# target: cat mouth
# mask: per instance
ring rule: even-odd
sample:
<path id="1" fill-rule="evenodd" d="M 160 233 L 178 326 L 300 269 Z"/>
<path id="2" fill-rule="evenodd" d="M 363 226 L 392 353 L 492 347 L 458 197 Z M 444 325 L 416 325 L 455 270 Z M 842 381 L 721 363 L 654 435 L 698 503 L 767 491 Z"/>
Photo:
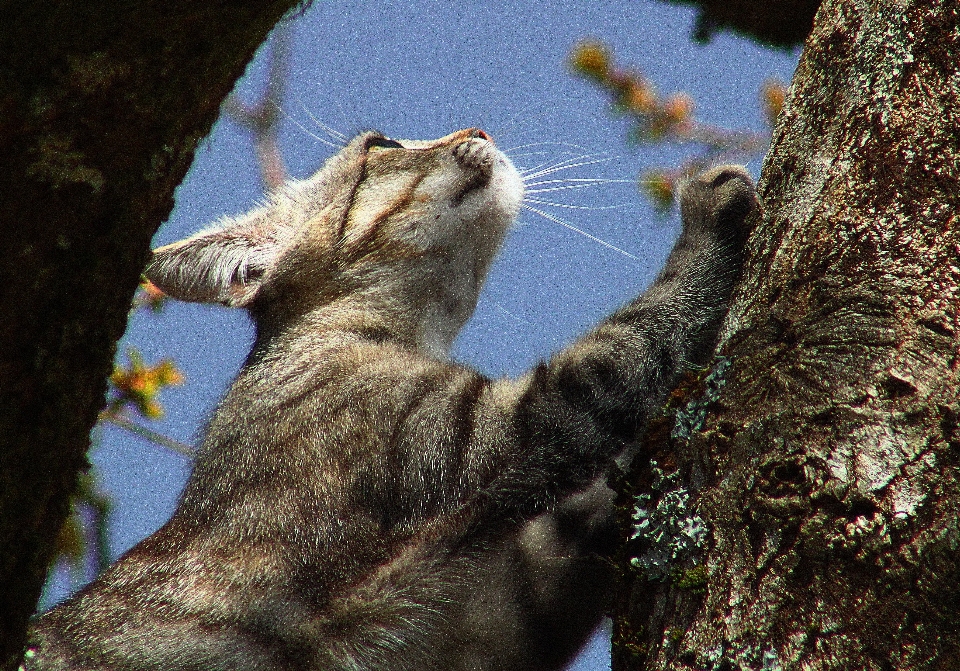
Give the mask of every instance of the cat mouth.
<path id="1" fill-rule="evenodd" d="M 465 178 L 461 187 L 454 195 L 450 202 L 453 207 L 458 207 L 471 193 L 484 189 L 490 184 L 497 152 L 489 135 L 478 129 L 474 129 L 471 133 L 472 137 L 461 142 L 454 147 L 452 151 L 454 157 L 464 170 L 468 171 L 469 175 Z"/>
<path id="2" fill-rule="evenodd" d="M 468 196 L 473 193 L 484 189 L 489 185 L 491 178 L 491 172 L 480 172 L 476 173 L 465 181 L 460 189 L 456 192 L 451 200 L 451 205 L 458 208 Z"/>

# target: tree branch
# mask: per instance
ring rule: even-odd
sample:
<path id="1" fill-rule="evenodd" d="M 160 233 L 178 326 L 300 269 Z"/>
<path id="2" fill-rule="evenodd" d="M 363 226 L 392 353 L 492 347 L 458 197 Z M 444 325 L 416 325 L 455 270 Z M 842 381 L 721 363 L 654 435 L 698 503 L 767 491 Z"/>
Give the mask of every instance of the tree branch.
<path id="1" fill-rule="evenodd" d="M 190 165 L 195 147 L 217 117 L 220 104 L 258 45 L 293 1 L 195 3 L 182 1 L 127 3 L 71 0 L 54 4 L 34 2 L 5 3 L 0 12 L 0 48 L 6 64 L 0 71 L 0 142 L 6 168 L 0 172 L 0 215 L 5 251 L 0 276 L 0 598 L 0 669 L 11 671 L 20 663 L 25 625 L 40 594 L 55 537 L 66 516 L 78 472 L 85 468 L 89 433 L 102 407 L 116 339 L 121 335 L 141 269 L 148 258 L 150 237 L 171 210 L 173 191 Z"/>
<path id="2" fill-rule="evenodd" d="M 729 30 L 765 45 L 781 48 L 791 48 L 802 44 L 812 28 L 814 15 L 822 0 L 664 0 L 673 4 L 693 5 L 700 8 L 693 37 L 696 41 L 707 42 L 719 31 Z"/>

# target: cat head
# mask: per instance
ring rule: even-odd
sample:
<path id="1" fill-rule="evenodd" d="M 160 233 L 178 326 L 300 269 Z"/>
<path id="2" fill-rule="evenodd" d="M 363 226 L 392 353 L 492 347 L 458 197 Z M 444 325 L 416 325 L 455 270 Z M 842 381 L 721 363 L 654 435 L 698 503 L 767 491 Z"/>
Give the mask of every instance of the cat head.
<path id="1" fill-rule="evenodd" d="M 482 130 L 466 129 L 433 141 L 396 141 L 374 132 L 360 133 L 311 178 L 285 186 L 263 206 L 239 218 L 230 219 L 179 242 L 156 249 L 145 275 L 172 298 L 248 308 L 262 332 L 278 333 L 307 317 L 328 314 L 328 321 L 384 329 L 404 341 L 435 354 L 443 354 L 473 311 L 486 273 L 518 211 L 523 195 L 523 183 L 515 168 Z"/>

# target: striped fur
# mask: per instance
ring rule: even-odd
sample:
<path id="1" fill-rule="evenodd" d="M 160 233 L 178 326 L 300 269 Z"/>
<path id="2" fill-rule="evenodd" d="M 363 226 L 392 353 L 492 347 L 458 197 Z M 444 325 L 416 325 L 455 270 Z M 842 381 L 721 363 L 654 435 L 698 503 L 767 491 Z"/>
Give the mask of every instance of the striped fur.
<path id="1" fill-rule="evenodd" d="M 435 141 L 397 143 L 370 132 L 356 138 L 311 179 L 291 186 L 254 212 L 157 251 L 146 275 L 173 297 L 245 306 L 257 321 L 258 337 L 246 364 L 209 423 L 196 464 L 174 516 L 87 588 L 41 617 L 34 627 L 32 669 L 260 671 L 542 670 L 562 668 L 599 623 L 615 579 L 601 555 L 615 543 L 603 471 L 620 455 L 684 369 L 705 361 L 742 263 L 748 216 L 757 203 L 751 182 L 742 168 L 721 166 L 690 182 L 682 193 L 683 231 L 659 278 L 647 291 L 569 347 L 519 379 L 494 380 L 448 360 L 449 345 L 473 310 L 487 270 L 520 206 L 524 188 L 517 172 L 483 132 L 471 128 Z"/>

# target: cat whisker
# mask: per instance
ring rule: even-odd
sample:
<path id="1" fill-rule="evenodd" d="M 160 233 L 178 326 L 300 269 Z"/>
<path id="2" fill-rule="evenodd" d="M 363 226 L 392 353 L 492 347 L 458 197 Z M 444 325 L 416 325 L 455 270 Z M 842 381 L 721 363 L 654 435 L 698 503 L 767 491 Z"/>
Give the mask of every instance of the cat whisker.
<path id="1" fill-rule="evenodd" d="M 340 127 L 351 128 L 358 128 L 358 115 L 356 109 L 347 110 L 343 103 L 343 99 L 339 96 L 333 96 L 329 101 L 333 103 L 333 107 L 328 106 L 323 109 L 328 110 L 328 114 L 333 115 L 334 109 L 341 120 Z M 328 99 L 325 95 L 324 99 Z"/>
<path id="2" fill-rule="evenodd" d="M 325 145 L 337 150 L 342 149 L 342 145 L 335 143 L 312 132 L 287 112 L 282 107 L 278 107 L 279 111 L 292 123 L 300 129 L 304 133 L 315 140 Z"/>
<path id="3" fill-rule="evenodd" d="M 538 181 L 525 183 L 526 193 L 530 194 L 579 189 L 598 187 L 607 184 L 617 184 L 622 183 L 635 184 L 634 180 L 615 179 L 583 178 L 569 178 L 567 179 L 558 179 Z"/>
<path id="4" fill-rule="evenodd" d="M 523 202 L 527 202 L 536 204 L 569 209 L 586 210 L 600 210 L 621 209 L 623 205 L 591 206 L 568 204 L 542 200 L 534 198 L 525 198 Z"/>
<path id="5" fill-rule="evenodd" d="M 533 194 L 550 192 L 581 189 L 599 186 L 599 184 L 578 184 L 576 185 L 558 186 L 554 187 L 542 188 L 525 189 L 525 194 Z"/>
<path id="6" fill-rule="evenodd" d="M 564 184 L 576 182 L 581 183 L 606 184 L 607 183 L 627 183 L 634 184 L 636 180 L 628 179 L 602 178 L 563 178 L 561 179 L 553 179 L 534 182 L 525 182 L 525 186 L 538 186 L 548 184 Z"/>
<path id="7" fill-rule="evenodd" d="M 569 163 L 580 161 L 586 159 L 593 159 L 597 155 L 587 154 L 581 154 L 570 157 L 559 159 L 549 160 L 542 163 L 534 168 L 531 168 L 521 171 L 521 175 L 528 173 L 532 170 L 540 168 L 547 170 L 556 166 L 563 166 Z"/>
<path id="8" fill-rule="evenodd" d="M 587 153 L 585 154 L 577 154 L 565 157 L 554 157 L 531 167 L 527 167 L 519 169 L 520 174 L 524 177 L 525 180 L 537 177 L 536 172 L 540 170 L 547 171 L 551 171 L 555 168 L 562 169 L 569 164 L 574 164 L 585 159 L 592 159 L 599 158 L 599 155 Z M 546 153 L 554 154 L 554 152 L 541 152 Z M 575 164 L 570 167 L 577 167 Z"/>
<path id="9" fill-rule="evenodd" d="M 517 321 L 517 322 L 532 326 L 533 324 L 529 321 L 518 316 L 508 310 L 502 305 L 496 301 L 491 301 L 494 307 L 504 313 L 511 318 Z"/>
<path id="10" fill-rule="evenodd" d="M 521 157 L 551 155 L 555 153 L 547 150 L 541 150 L 539 151 L 531 151 L 511 154 L 511 159 L 516 159 Z"/>
<path id="11" fill-rule="evenodd" d="M 541 165 L 545 166 L 554 165 L 562 165 L 574 161 L 579 161 L 585 159 L 597 157 L 597 154 L 585 153 L 587 154 L 576 154 L 562 158 L 554 158 L 548 161 L 544 161 Z M 573 154 L 573 152 L 563 152 L 565 153 Z"/>
<path id="12" fill-rule="evenodd" d="M 563 162 L 549 167 L 545 167 L 535 172 L 520 172 L 525 181 L 548 175 L 563 170 L 597 164 L 610 161 L 612 157 L 594 158 L 591 160 L 583 160 L 578 162 L 570 163 Z M 586 159 L 592 157 L 584 156 L 578 159 Z"/>
<path id="13" fill-rule="evenodd" d="M 332 127 L 321 121 L 311 113 L 309 109 L 303 101 L 298 99 L 301 107 L 311 120 L 341 146 L 345 146 L 349 140 L 348 136 L 338 131 Z"/>
<path id="14" fill-rule="evenodd" d="M 550 221 L 581 235 L 625 256 L 636 261 L 641 261 L 638 257 L 614 245 L 571 224 L 556 216 L 524 203 L 522 207 L 539 215 Z"/>
<path id="15" fill-rule="evenodd" d="M 547 154 L 552 157 L 534 166 L 520 169 L 520 174 L 525 175 L 537 170 L 548 170 L 554 167 L 564 166 L 570 163 L 575 163 L 587 159 L 599 158 L 601 154 L 570 152 L 566 151 L 558 153 L 551 151 L 541 151 L 539 152 L 530 152 L 531 155 L 542 154 Z"/>
<path id="16" fill-rule="evenodd" d="M 584 151 L 589 152 L 589 148 L 573 143 L 554 141 L 539 141 L 520 145 L 500 150 L 505 153 L 509 153 L 518 149 L 522 149 L 532 147 L 541 147 L 552 146 L 571 147 L 582 152 Z"/>
<path id="17" fill-rule="evenodd" d="M 543 168 L 550 165 L 554 161 L 551 159 L 532 166 L 526 168 L 518 166 L 518 171 L 521 176 Z"/>

